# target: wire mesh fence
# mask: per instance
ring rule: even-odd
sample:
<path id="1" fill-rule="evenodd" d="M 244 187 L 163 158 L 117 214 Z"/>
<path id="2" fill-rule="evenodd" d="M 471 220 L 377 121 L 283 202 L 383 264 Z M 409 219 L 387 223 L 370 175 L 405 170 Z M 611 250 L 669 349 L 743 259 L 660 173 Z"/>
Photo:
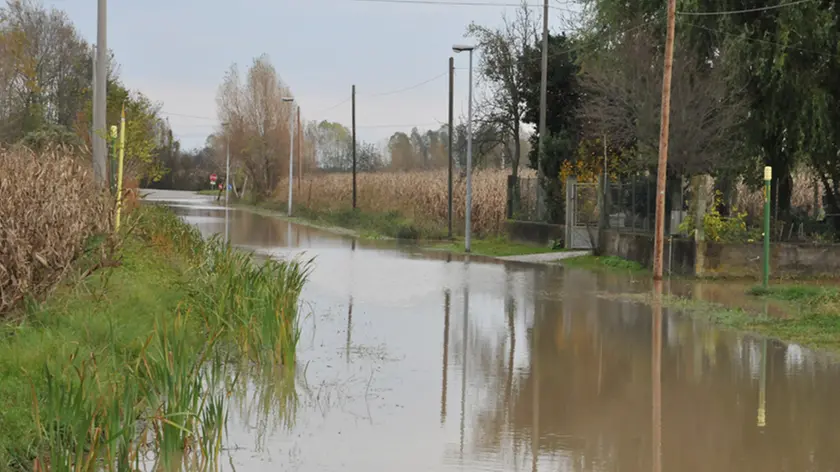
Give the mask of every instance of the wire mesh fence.
<path id="1" fill-rule="evenodd" d="M 511 176 L 508 180 L 507 196 L 507 217 L 512 220 L 556 224 L 564 224 L 565 199 L 562 186 L 553 181 L 544 187 L 545 206 L 541 216 L 538 206 L 540 187 L 539 179 L 535 177 L 518 177 L 515 182 Z"/>

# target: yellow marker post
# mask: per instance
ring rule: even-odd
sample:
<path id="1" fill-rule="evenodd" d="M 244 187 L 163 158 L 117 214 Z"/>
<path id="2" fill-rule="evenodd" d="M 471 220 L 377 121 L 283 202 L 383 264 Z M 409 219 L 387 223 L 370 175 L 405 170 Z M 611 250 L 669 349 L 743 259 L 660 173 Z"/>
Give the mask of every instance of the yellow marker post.
<path id="1" fill-rule="evenodd" d="M 124 103 L 121 111 L 120 134 L 119 156 L 118 165 L 117 188 L 117 203 L 116 214 L 115 229 L 119 231 L 120 224 L 121 210 L 123 195 L 122 197 L 123 174 L 123 168 L 125 145 L 125 128 L 126 124 Z"/>

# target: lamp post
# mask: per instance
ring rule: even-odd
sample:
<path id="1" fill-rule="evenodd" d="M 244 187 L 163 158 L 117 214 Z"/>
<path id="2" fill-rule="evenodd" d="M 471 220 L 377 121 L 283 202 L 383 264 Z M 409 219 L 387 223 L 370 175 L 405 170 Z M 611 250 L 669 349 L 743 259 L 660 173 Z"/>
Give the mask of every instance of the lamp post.
<path id="1" fill-rule="evenodd" d="M 287 216 L 292 216 L 293 200 L 293 179 L 294 171 L 293 167 L 294 157 L 294 136 L 295 130 L 294 121 L 295 101 L 293 97 L 283 97 L 281 101 L 292 103 L 292 109 L 290 113 L 290 134 L 289 172 L 288 193 L 288 207 Z"/>
<path id="2" fill-rule="evenodd" d="M 467 139 L 466 185 L 466 202 L 465 225 L 465 250 L 468 254 L 471 249 L 471 217 L 472 195 L 471 181 L 472 165 L 472 125 L 473 79 L 473 56 L 474 46 L 466 45 L 454 45 L 452 49 L 456 53 L 469 51 L 469 81 L 468 104 Z"/>

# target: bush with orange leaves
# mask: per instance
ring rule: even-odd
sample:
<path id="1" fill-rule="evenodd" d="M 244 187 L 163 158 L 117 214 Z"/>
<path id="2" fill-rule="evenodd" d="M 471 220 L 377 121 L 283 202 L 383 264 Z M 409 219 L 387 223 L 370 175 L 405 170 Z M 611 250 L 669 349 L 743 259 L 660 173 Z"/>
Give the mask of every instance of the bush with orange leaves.
<path id="1" fill-rule="evenodd" d="M 37 154 L 24 148 L 0 149 L 0 315 L 7 313 L 27 297 L 38 298 L 55 286 L 76 260 L 85 253 L 86 247 L 93 236 L 110 234 L 112 230 L 112 201 L 105 190 L 94 183 L 90 158 L 78 156 L 72 148 L 49 148 Z"/>
<path id="2" fill-rule="evenodd" d="M 357 206 L 361 211 L 377 213 L 397 212 L 421 225 L 443 229 L 447 228 L 448 199 L 447 169 L 402 172 L 374 172 L 357 174 Z M 506 216 L 507 182 L 508 170 L 476 170 L 472 177 L 473 198 L 472 219 L 472 230 L 479 235 L 501 234 Z M 300 187 L 296 181 L 293 189 L 295 193 L 293 197 L 295 204 L 317 212 L 330 212 L 344 210 L 352 206 L 352 173 L 322 173 L 303 177 Z M 458 233 L 462 233 L 465 214 L 466 191 L 465 178 L 456 174 L 453 179 L 453 229 Z M 287 202 L 288 182 L 286 178 L 278 185 L 275 195 L 276 202 Z"/>

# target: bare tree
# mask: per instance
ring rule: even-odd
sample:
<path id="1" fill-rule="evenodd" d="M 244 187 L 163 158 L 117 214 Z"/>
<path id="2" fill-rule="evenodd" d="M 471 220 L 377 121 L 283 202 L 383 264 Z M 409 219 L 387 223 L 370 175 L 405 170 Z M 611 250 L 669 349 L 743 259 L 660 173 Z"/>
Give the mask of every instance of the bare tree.
<path id="1" fill-rule="evenodd" d="M 231 160 L 240 162 L 253 183 L 255 192 L 262 197 L 267 197 L 273 192 L 288 165 L 290 132 L 289 120 L 292 112 L 292 105 L 282 99 L 292 96 L 288 87 L 280 81 L 275 70 L 265 55 L 254 60 L 244 83 L 240 80 L 236 65 L 232 66 L 219 89 L 217 96 L 218 114 L 221 122 L 227 124 L 227 129 L 221 130 L 219 134 L 230 139 L 231 153 Z"/>
<path id="2" fill-rule="evenodd" d="M 475 38 L 481 55 L 478 68 L 479 74 L 486 88 L 486 93 L 478 108 L 478 121 L 481 129 L 497 129 L 501 132 L 495 145 L 503 145 L 503 155 L 507 157 L 514 177 L 518 176 L 518 169 L 522 153 L 521 136 L 521 124 L 526 111 L 524 98 L 525 80 L 521 65 L 521 61 L 530 46 L 534 44 L 538 38 L 536 18 L 524 1 L 514 19 L 503 17 L 503 25 L 496 29 L 490 28 L 473 23 L 468 28 L 468 36 Z"/>
<path id="3" fill-rule="evenodd" d="M 638 152 L 634 167 L 639 170 L 653 167 L 657 155 L 661 97 L 662 63 L 655 48 L 653 39 L 646 33 L 638 31 L 592 57 L 584 59 L 582 81 L 586 94 L 582 114 L 589 127 L 607 135 L 609 140 L 635 144 Z M 675 56 L 672 81 L 669 171 L 682 175 L 713 172 L 735 164 L 732 158 L 739 150 L 741 139 L 736 129 L 747 117 L 747 108 L 739 87 L 733 85 L 726 62 L 726 51 L 719 51 L 714 63 L 704 63 L 689 52 L 678 47 Z"/>

